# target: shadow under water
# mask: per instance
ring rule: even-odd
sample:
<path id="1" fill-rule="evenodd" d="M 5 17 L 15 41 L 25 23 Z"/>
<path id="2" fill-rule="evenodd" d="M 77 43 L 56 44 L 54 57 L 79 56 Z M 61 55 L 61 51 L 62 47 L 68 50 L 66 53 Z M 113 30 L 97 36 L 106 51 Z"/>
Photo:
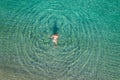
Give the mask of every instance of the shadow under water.
<path id="1" fill-rule="evenodd" d="M 58 34 L 58 31 L 59 29 L 57 25 L 57 21 L 54 21 L 53 28 L 52 30 L 53 34 Z"/>

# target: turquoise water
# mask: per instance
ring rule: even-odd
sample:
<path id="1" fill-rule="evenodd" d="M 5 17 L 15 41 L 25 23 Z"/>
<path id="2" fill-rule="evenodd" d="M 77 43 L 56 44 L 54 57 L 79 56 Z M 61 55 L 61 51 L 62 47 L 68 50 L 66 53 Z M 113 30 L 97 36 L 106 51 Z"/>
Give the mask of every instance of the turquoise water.
<path id="1" fill-rule="evenodd" d="M 1 0 L 0 3 L 0 80 L 120 80 L 120 0 L 111 1 L 113 0 Z M 58 40 L 58 44 L 56 48 L 54 46 L 51 39 L 48 37 L 57 32 L 59 36 Z"/>

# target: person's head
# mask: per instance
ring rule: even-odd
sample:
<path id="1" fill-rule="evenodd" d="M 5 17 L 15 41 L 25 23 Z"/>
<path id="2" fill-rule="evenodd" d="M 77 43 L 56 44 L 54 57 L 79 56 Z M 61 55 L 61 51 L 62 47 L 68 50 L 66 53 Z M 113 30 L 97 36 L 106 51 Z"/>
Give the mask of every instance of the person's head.
<path id="1" fill-rule="evenodd" d="M 59 35 L 56 33 L 52 34 L 55 35 Z"/>

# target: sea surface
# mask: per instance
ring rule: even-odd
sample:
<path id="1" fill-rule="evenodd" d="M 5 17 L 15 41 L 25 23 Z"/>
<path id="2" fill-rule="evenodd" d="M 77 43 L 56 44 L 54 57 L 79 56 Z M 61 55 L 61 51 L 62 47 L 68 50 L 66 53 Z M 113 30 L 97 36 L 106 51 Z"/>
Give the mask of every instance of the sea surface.
<path id="1" fill-rule="evenodd" d="M 0 80 L 120 80 L 120 0 L 0 0 Z M 55 47 L 50 36 L 55 33 L 57 33 L 59 37 L 57 46 Z"/>

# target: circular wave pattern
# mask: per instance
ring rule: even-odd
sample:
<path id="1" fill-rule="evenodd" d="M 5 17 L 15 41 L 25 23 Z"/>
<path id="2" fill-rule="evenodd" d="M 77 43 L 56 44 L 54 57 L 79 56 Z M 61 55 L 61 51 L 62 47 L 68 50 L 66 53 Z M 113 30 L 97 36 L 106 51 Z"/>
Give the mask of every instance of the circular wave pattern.
<path id="1" fill-rule="evenodd" d="M 101 41 L 97 35 L 96 34 L 102 35 L 101 34 L 98 30 L 97 25 L 88 14 L 84 10 L 80 9 L 79 11 L 75 10 L 69 10 L 65 8 L 64 10 L 60 10 L 64 7 L 61 8 L 62 4 L 55 3 L 51 3 L 51 6 L 46 6 L 48 7 L 42 6 L 43 7 L 39 6 L 43 3 L 36 3 L 38 4 L 33 4 L 29 6 L 26 8 L 21 9 L 17 12 L 21 14 L 22 15 L 17 15 L 16 14 L 15 19 L 19 19 L 18 23 L 15 24 L 17 27 L 15 31 L 16 39 L 19 39 L 19 44 L 16 44 L 19 57 L 18 58 L 20 63 L 26 71 L 33 75 L 34 74 L 40 76 L 38 75 L 44 76 L 50 78 L 56 78 L 60 77 L 64 75 L 71 75 L 75 77 L 79 75 L 79 77 L 96 71 L 96 67 L 99 62 L 99 58 L 101 51 Z M 58 45 L 55 49 L 50 38 L 48 37 L 51 36 L 54 32 L 55 31 L 59 34 Z M 89 73 L 84 73 L 85 70 L 89 71 L 87 72 Z M 98 18 L 98 23 L 100 22 Z"/>

